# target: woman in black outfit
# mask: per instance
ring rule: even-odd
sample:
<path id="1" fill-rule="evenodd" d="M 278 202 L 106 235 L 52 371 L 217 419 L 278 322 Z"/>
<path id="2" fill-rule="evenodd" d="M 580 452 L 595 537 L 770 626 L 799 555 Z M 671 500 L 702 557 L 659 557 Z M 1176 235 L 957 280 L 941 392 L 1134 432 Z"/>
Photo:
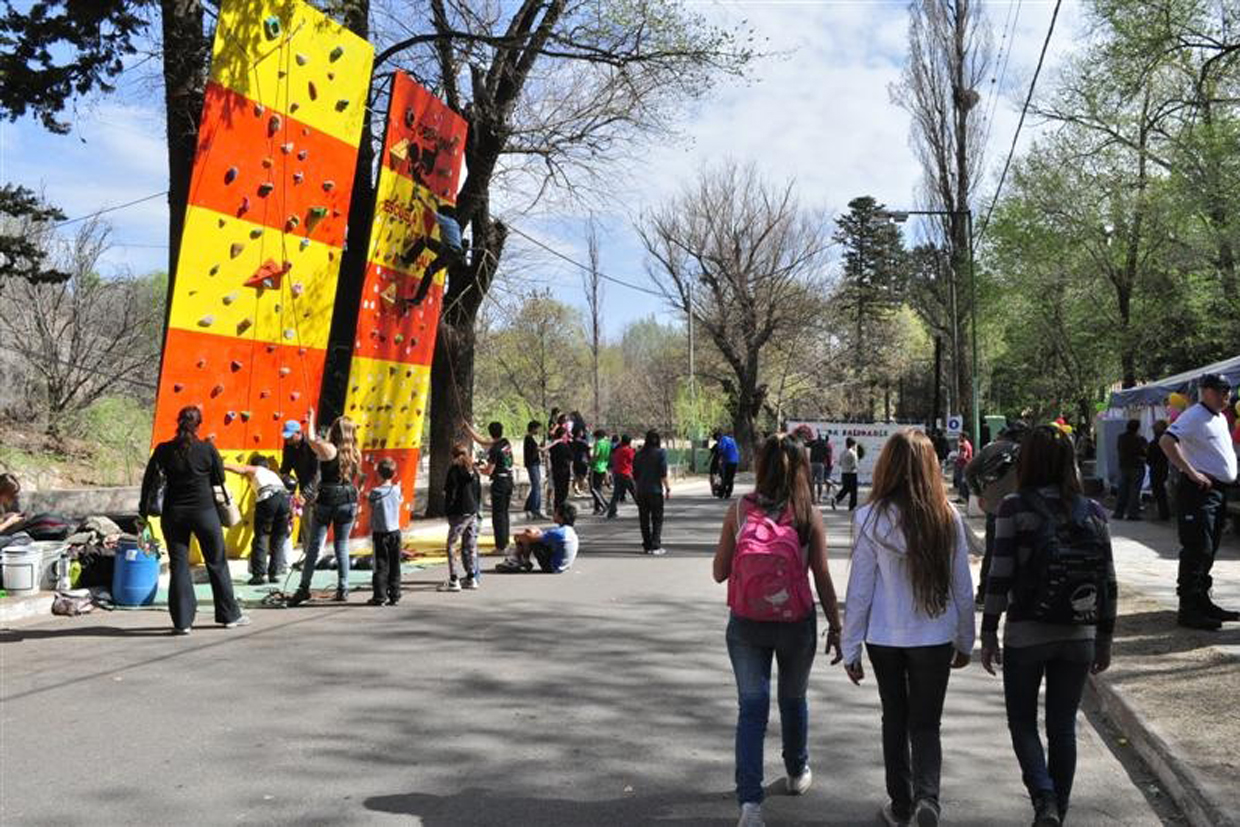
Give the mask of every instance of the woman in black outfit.
<path id="1" fill-rule="evenodd" d="M 168 548 L 170 573 L 169 606 L 175 634 L 188 636 L 194 622 L 197 606 L 189 564 L 189 548 L 191 535 L 197 539 L 207 568 L 213 595 L 215 621 L 227 628 L 249 625 L 249 617 L 242 614 L 234 596 L 225 550 L 223 532 L 212 489 L 213 484 L 224 485 L 224 471 L 220 455 L 212 443 L 198 439 L 197 433 L 203 415 L 197 406 L 187 406 L 178 413 L 176 438 L 156 446 L 145 471 L 139 513 L 144 522 L 161 472 L 166 482 L 161 518 L 161 529 Z"/>

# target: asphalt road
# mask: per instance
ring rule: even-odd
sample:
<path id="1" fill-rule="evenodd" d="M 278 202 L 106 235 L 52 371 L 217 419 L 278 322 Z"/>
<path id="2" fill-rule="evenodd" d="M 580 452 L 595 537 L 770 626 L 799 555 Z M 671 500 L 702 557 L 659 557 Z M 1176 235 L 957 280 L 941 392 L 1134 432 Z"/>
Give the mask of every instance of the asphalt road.
<path id="1" fill-rule="evenodd" d="M 201 626 L 188 638 L 169 637 L 167 614 L 147 611 L 62 619 L 0 632 L 0 824 L 9 825 L 421 824 L 428 825 L 734 824 L 732 745 L 736 696 L 724 643 L 725 590 L 710 579 L 709 564 L 724 506 L 699 487 L 680 490 L 669 503 L 664 559 L 642 556 L 632 505 L 614 523 L 582 518 L 583 550 L 573 571 L 562 575 L 488 575 L 477 592 L 435 593 L 442 569 L 409 575 L 405 600 L 396 608 L 324 604 L 285 610 L 253 609 L 254 625 L 237 631 Z M 858 689 L 820 655 L 811 678 L 811 755 L 815 784 L 803 798 L 777 795 L 782 782 L 776 707 L 767 740 L 768 824 L 873 824 L 883 795 L 877 691 L 871 678 Z M 975 825 L 1029 824 L 1031 814 L 1008 739 L 999 681 L 975 664 L 952 677 L 944 723 L 944 823 Z M 1160 824 L 1129 776 L 1082 717 L 1074 825 Z M 841 593 L 846 575 L 847 519 L 827 510 L 834 572 Z"/>

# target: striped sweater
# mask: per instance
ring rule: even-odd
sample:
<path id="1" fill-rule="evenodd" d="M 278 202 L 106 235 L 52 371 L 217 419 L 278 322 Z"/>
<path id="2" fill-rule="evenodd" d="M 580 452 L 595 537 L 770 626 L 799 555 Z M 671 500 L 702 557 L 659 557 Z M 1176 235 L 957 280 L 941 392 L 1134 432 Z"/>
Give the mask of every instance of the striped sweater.
<path id="1" fill-rule="evenodd" d="M 1053 642 L 1097 638 L 1099 645 L 1109 645 L 1113 634 L 1117 605 L 1117 584 L 1108 534 L 1107 543 L 1107 587 L 1101 603 L 1097 626 L 1051 624 L 1023 617 L 1021 607 L 1012 604 L 1012 591 L 1019 568 L 1027 564 L 1042 526 L 1042 518 L 1017 494 L 1011 494 L 1003 500 L 997 513 L 993 553 L 985 588 L 985 600 L 981 637 L 983 646 L 997 647 L 997 635 L 1000 616 L 1008 613 L 1004 629 L 1004 645 L 1012 647 L 1024 647 Z M 1053 511 L 1060 508 L 1060 497 L 1057 488 L 1042 488 L 1039 492 Z M 1089 508 L 1105 527 L 1107 512 L 1096 502 L 1090 499 Z"/>

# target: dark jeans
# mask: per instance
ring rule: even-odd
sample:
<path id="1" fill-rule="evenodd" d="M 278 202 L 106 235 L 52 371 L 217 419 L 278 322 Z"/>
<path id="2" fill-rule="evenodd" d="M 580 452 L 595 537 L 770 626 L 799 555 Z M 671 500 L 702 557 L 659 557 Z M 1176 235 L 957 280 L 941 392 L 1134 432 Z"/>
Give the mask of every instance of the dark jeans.
<path id="1" fill-rule="evenodd" d="M 1130 519 L 1136 519 L 1140 516 L 1141 504 L 1141 491 L 1144 479 L 1145 468 L 1143 466 L 1136 468 L 1122 469 L 1118 489 L 1117 501 L 1113 515 L 1114 518 L 1128 517 Z"/>
<path id="2" fill-rule="evenodd" d="M 569 488 L 571 481 L 571 472 L 567 470 L 563 472 L 557 472 L 553 470 L 553 504 L 556 509 L 567 501 L 568 497 Z"/>
<path id="3" fill-rule="evenodd" d="M 1164 471 L 1160 473 L 1151 472 L 1150 477 L 1150 484 L 1152 497 L 1157 508 L 1160 521 L 1169 519 L 1170 511 L 1166 485 L 1167 481 L 1167 473 Z"/>
<path id="4" fill-rule="evenodd" d="M 1207 600 L 1212 584 L 1211 571 L 1221 540 L 1226 521 L 1226 500 L 1224 492 L 1216 485 L 1207 490 L 1203 490 L 1186 477 L 1181 477 L 1177 490 L 1177 519 L 1180 544 L 1178 586 L 1181 608 L 1196 608 Z"/>
<path id="5" fill-rule="evenodd" d="M 763 801 L 763 749 L 770 708 L 770 681 L 772 657 L 778 662 L 778 697 L 785 769 L 790 776 L 800 775 L 808 765 L 808 710 L 806 695 L 809 675 L 817 648 L 816 611 L 800 622 L 760 622 L 732 616 L 727 626 L 726 639 L 738 689 L 738 717 L 735 742 L 736 763 L 735 778 L 737 799 L 740 804 Z"/>
<path id="6" fill-rule="evenodd" d="M 357 505 L 354 501 L 333 505 L 327 505 L 316 502 L 311 512 L 310 528 L 306 531 L 305 554 L 298 591 L 308 592 L 316 565 L 326 538 L 328 528 L 332 528 L 334 553 L 337 563 L 337 591 L 348 593 L 348 577 L 351 563 L 348 546 L 349 537 L 356 517 Z"/>
<path id="7" fill-rule="evenodd" d="M 393 602 L 399 601 L 401 590 L 401 531 L 396 531 L 373 533 L 372 538 L 374 568 L 372 579 L 373 598 L 377 600 L 387 599 Z"/>
<path id="8" fill-rule="evenodd" d="M 496 551 L 501 553 L 506 550 L 510 542 L 510 517 L 509 512 L 513 490 L 513 482 L 511 476 L 491 477 L 490 489 L 491 495 L 491 514 Z"/>
<path id="9" fill-rule="evenodd" d="M 868 644 L 867 648 L 878 686 L 882 705 L 882 738 L 887 790 L 896 818 L 905 819 L 910 816 L 915 802 L 925 800 L 938 808 L 942 760 L 940 725 L 954 648 L 951 642 L 939 645 L 912 647 L 894 647 Z"/>
<path id="10" fill-rule="evenodd" d="M 423 236 L 413 243 L 402 256 L 402 263 L 407 267 L 412 266 L 424 250 L 430 249 L 436 256 L 427 267 L 412 300 L 413 305 L 420 304 L 427 294 L 437 272 L 450 266 L 463 259 L 463 251 L 445 244 L 429 236 Z"/>
<path id="11" fill-rule="evenodd" d="M 593 500 L 593 512 L 596 514 L 604 513 L 608 508 L 609 504 L 604 492 L 604 486 L 606 478 L 606 472 L 601 472 L 592 470 L 590 476 L 591 495 Z"/>
<path id="12" fill-rule="evenodd" d="M 841 487 L 835 498 L 837 504 L 847 495 L 849 499 L 848 504 L 849 511 L 853 510 L 856 506 L 858 494 L 858 475 L 854 472 L 843 472 L 841 475 Z"/>
<path id="13" fill-rule="evenodd" d="M 274 577 L 288 564 L 284 559 L 284 544 L 289 532 L 291 513 L 290 499 L 288 493 L 280 492 L 256 503 L 254 515 L 254 529 L 249 566 L 250 575 Z"/>
<path id="14" fill-rule="evenodd" d="M 738 466 L 738 463 L 723 463 L 721 475 L 721 497 L 726 499 L 731 497 L 733 492 L 734 481 Z"/>
<path id="15" fill-rule="evenodd" d="M 1062 814 L 1067 812 L 1072 787 L 1076 762 L 1076 717 L 1088 673 L 1094 658 L 1094 643 L 1091 639 L 1050 643 L 1026 647 L 1005 647 L 1003 655 L 1003 682 L 1009 729 L 1026 788 L 1033 801 L 1041 794 L 1054 793 Z M 1045 719 L 1047 749 L 1045 753 L 1038 731 L 1038 705 L 1039 689 L 1045 676 Z"/>
<path id="16" fill-rule="evenodd" d="M 981 566 L 977 591 L 976 602 L 980 603 L 984 602 L 986 590 L 986 583 L 992 558 L 995 540 L 995 534 L 997 518 L 994 514 L 987 513 L 985 519 L 984 554 Z"/>
<path id="17" fill-rule="evenodd" d="M 188 510 L 170 509 L 161 517 L 161 528 L 168 548 L 170 577 L 169 594 L 169 609 L 175 629 L 187 629 L 192 626 L 196 615 L 197 604 L 189 562 L 189 547 L 191 535 L 197 539 L 207 569 L 213 596 L 215 623 L 233 622 L 242 615 L 234 596 L 231 578 L 225 554 L 223 531 L 216 509 L 213 505 L 205 508 Z"/>
<path id="18" fill-rule="evenodd" d="M 616 473 L 613 476 L 613 491 L 611 499 L 607 509 L 607 518 L 616 518 L 619 502 L 623 501 L 626 491 L 636 498 L 633 477 Z"/>
<path id="19" fill-rule="evenodd" d="M 662 493 L 650 494 L 637 492 L 635 498 L 638 507 L 640 527 L 642 536 L 643 550 L 650 551 L 661 547 L 661 536 L 664 514 L 664 499 Z"/>
<path id="20" fill-rule="evenodd" d="M 534 464 L 526 468 L 530 484 L 530 490 L 522 510 L 534 514 L 540 514 L 542 510 L 542 464 Z"/>

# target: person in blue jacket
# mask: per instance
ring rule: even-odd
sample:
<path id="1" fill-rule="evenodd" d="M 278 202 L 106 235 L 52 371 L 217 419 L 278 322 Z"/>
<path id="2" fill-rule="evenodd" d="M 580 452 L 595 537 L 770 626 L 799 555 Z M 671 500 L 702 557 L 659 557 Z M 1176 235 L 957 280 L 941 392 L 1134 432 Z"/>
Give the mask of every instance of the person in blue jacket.
<path id="1" fill-rule="evenodd" d="M 444 204 L 437 207 L 436 216 L 441 238 L 437 239 L 428 234 L 418 238 L 405 252 L 400 259 L 406 267 L 412 267 L 422 253 L 429 248 L 436 256 L 428 265 L 413 297 L 405 301 L 415 306 L 421 303 L 428 292 L 436 274 L 441 270 L 451 267 L 464 257 L 464 248 L 461 227 L 456 218 L 454 206 Z"/>
<path id="2" fill-rule="evenodd" d="M 717 445 L 721 464 L 721 488 L 720 497 L 726 499 L 732 497 L 735 476 L 740 462 L 740 451 L 731 433 L 725 433 L 719 440 Z"/>

